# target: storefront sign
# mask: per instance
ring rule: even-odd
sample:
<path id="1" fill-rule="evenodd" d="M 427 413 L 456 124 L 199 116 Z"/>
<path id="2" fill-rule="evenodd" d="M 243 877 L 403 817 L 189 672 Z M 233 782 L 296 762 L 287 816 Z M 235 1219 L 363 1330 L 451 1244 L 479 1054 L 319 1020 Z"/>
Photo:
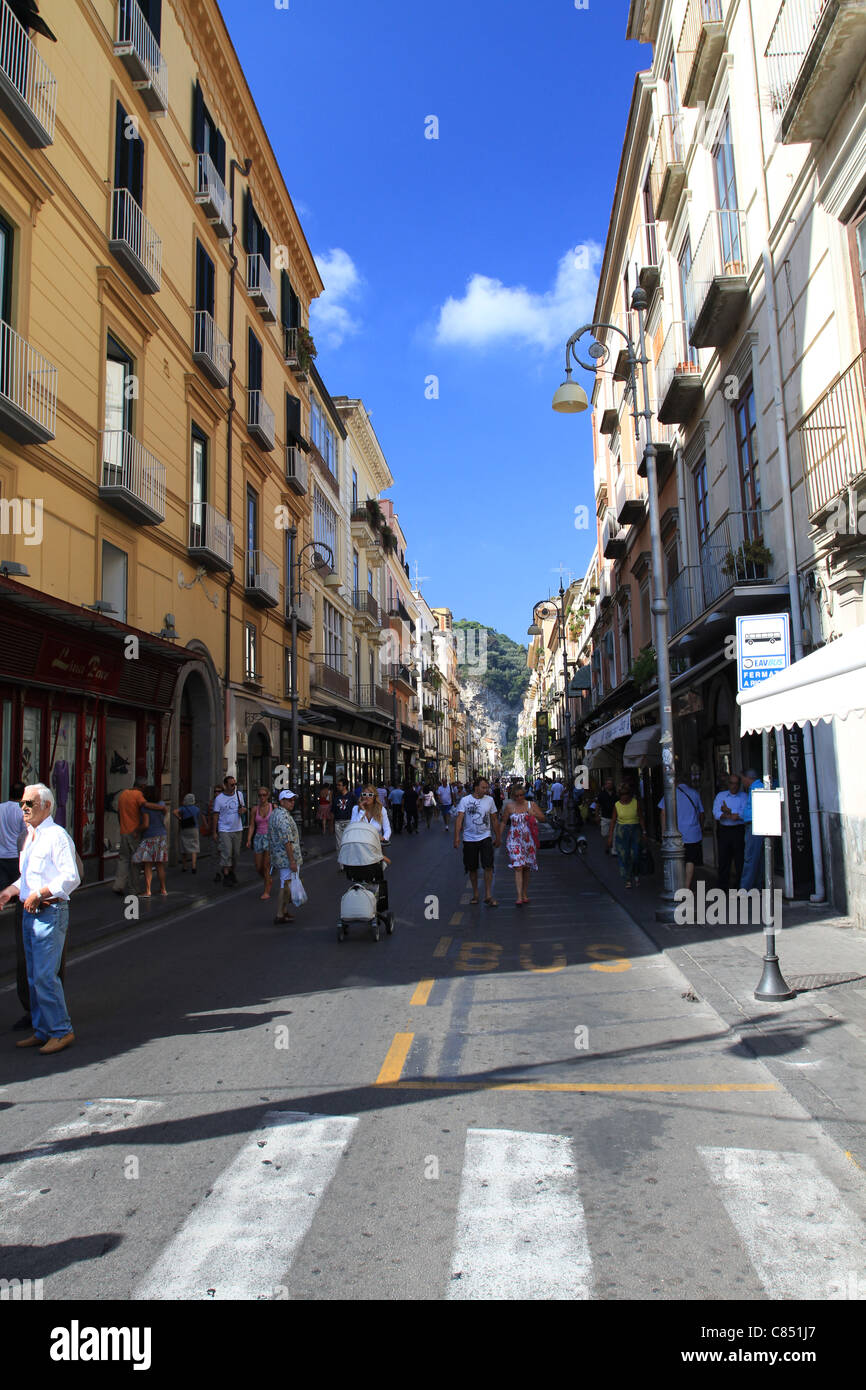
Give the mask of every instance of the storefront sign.
<path id="1" fill-rule="evenodd" d="M 49 682 L 68 688 L 78 688 L 110 694 L 117 692 L 123 670 L 121 657 L 112 662 L 101 654 L 79 646 L 44 635 L 34 673 L 34 679 Z"/>
<path id="2" fill-rule="evenodd" d="M 786 785 L 786 809 L 788 824 L 794 899 L 807 899 L 814 890 L 814 882 L 803 737 L 802 727 L 796 726 L 781 730 L 785 755 Z"/>

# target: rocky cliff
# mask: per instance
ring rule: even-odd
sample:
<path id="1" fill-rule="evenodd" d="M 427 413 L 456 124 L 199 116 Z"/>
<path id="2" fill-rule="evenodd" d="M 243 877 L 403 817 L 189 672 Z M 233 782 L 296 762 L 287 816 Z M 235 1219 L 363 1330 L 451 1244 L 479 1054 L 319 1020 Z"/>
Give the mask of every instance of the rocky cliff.
<path id="1" fill-rule="evenodd" d="M 512 764 L 517 732 L 517 722 L 530 676 L 526 663 L 527 649 L 489 627 L 469 620 L 461 619 L 454 623 L 460 661 L 458 672 L 464 704 L 483 733 L 492 737 L 502 750 L 502 768 L 508 770 Z"/>

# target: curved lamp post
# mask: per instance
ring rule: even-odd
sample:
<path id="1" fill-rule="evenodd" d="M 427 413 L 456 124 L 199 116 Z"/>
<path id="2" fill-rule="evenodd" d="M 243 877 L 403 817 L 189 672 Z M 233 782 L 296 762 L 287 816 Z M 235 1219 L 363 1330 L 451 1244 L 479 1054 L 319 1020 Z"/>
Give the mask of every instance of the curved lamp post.
<path id="1" fill-rule="evenodd" d="M 572 805 L 573 783 L 573 770 L 570 711 L 568 690 L 569 682 L 568 664 L 565 637 L 564 592 L 561 576 L 558 598 L 542 600 L 533 605 L 533 621 L 527 630 L 527 634 L 533 637 L 541 635 L 543 631 L 536 621 L 537 613 L 545 620 L 556 615 L 563 663 L 564 695 L 564 709 L 566 740 L 566 783 L 567 791 L 565 804 L 568 808 Z M 578 385 L 566 381 L 556 394 L 558 395 L 567 387 L 579 392 L 586 401 L 586 395 Z M 581 407 L 566 406 L 562 408 L 570 412 Z"/>
<path id="2" fill-rule="evenodd" d="M 677 820 L 668 620 L 669 606 L 666 597 L 661 539 L 655 445 L 653 441 L 644 322 L 648 299 L 645 291 L 638 287 L 632 294 L 631 308 L 637 313 L 639 332 L 639 356 L 633 341 L 624 330 L 613 324 L 603 323 L 585 325 L 570 337 L 566 345 L 566 378 L 554 395 L 552 406 L 558 413 L 577 413 L 589 408 L 586 393 L 571 378 L 571 359 L 586 370 L 596 372 L 608 359 L 610 350 L 595 337 L 600 329 L 618 333 L 625 341 L 628 352 L 628 373 L 636 438 L 639 438 L 639 419 L 645 420 L 644 462 L 648 487 L 653 598 L 650 606 L 654 617 L 661 728 L 660 742 L 664 790 L 665 829 L 662 837 L 661 854 L 664 880 L 657 920 L 670 922 L 674 920 L 675 892 L 684 885 L 684 851 Z M 591 335 L 593 340 L 587 349 L 591 361 L 586 362 L 578 355 L 577 346 L 584 335 Z M 644 410 L 637 409 L 636 369 L 641 366 Z"/>
<path id="3" fill-rule="evenodd" d="M 296 788 L 299 772 L 298 694 L 297 683 L 297 632 L 298 602 L 302 592 L 302 572 L 318 572 L 327 568 L 324 583 L 327 588 L 338 589 L 341 585 L 340 575 L 334 570 L 335 560 L 333 549 L 324 542 L 311 541 L 306 544 L 294 556 L 294 549 L 297 538 L 297 527 L 290 527 L 288 533 L 292 542 L 293 558 L 290 569 L 291 668 L 290 702 L 291 706 L 291 787 Z"/>

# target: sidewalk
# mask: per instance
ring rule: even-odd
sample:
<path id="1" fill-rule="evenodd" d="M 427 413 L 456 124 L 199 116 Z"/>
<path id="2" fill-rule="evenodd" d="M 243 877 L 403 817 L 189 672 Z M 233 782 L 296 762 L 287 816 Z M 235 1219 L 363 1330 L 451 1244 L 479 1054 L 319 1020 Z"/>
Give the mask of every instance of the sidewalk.
<path id="1" fill-rule="evenodd" d="M 795 999 L 772 1004 L 753 998 L 763 970 L 764 936 L 760 925 L 669 927 L 655 921 L 662 873 L 627 891 L 620 877 L 615 856 L 605 856 L 597 827 L 589 826 L 586 866 L 686 977 L 696 995 L 710 1003 L 741 1039 L 735 1046 L 759 1056 L 811 1115 L 821 1122 L 856 1164 L 866 1170 L 866 1109 L 863 1102 L 866 1077 L 866 933 L 833 910 L 802 903 L 785 904 L 775 944 L 780 966 L 789 987 L 797 991 Z M 715 871 L 699 869 L 709 889 L 716 887 Z M 652 845 L 656 865 L 660 864 L 659 847 Z"/>
<path id="2" fill-rule="evenodd" d="M 124 916 L 125 895 L 114 893 L 110 881 L 86 885 L 73 893 L 70 917 L 69 950 L 74 955 L 81 949 L 152 924 L 162 919 L 199 908 L 209 901 L 224 900 L 231 892 L 215 881 L 217 858 L 214 853 L 199 857 L 198 873 L 182 872 L 180 865 L 168 867 L 166 875 L 167 897 L 161 897 L 157 878 L 154 872 L 151 898 L 138 897 L 139 920 L 127 920 Z M 0 913 L 0 983 L 14 982 L 16 970 L 14 934 L 14 907 L 10 906 Z M 335 851 L 334 835 L 311 834 L 301 840 L 301 850 L 305 866 Z M 256 874 L 253 853 L 244 849 L 239 860 L 238 889 L 262 883 Z M 271 899 L 276 912 L 277 887 L 272 884 Z M 10 1010 L 16 1017 L 17 999 Z"/>

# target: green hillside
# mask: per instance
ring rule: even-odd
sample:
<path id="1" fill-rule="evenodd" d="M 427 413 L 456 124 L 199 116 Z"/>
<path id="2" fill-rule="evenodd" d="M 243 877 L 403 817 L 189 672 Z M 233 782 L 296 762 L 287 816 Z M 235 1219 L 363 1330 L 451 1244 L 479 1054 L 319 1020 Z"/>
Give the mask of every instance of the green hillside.
<path id="1" fill-rule="evenodd" d="M 486 671 L 468 662 L 457 667 L 460 680 L 471 678 L 486 686 L 511 705 L 520 705 L 528 686 L 531 673 L 527 665 L 527 648 L 516 643 L 511 638 L 475 621 L 462 619 L 453 622 L 454 629 L 485 629 L 487 637 Z M 474 637 L 467 639 L 467 655 L 477 654 L 477 643 Z"/>

